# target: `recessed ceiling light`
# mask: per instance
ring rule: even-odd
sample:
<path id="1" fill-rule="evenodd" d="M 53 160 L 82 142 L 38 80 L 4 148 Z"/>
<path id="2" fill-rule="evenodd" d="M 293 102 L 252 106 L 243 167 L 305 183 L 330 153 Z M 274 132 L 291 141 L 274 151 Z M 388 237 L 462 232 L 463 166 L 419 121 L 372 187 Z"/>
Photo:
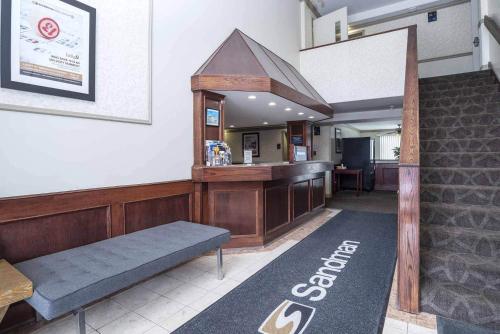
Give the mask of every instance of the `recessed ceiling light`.
<path id="1" fill-rule="evenodd" d="M 236 127 L 233 125 L 228 126 L 231 128 L 232 128 Z"/>
<path id="2" fill-rule="evenodd" d="M 270 123 L 266 122 L 263 122 L 264 125 L 268 125 Z"/>
<path id="3" fill-rule="evenodd" d="M 253 100 L 257 98 L 255 95 L 250 95 L 249 94 L 248 99 Z"/>
<path id="4" fill-rule="evenodd" d="M 309 119 L 314 119 L 316 117 L 312 116 L 308 116 Z"/>
<path id="5" fill-rule="evenodd" d="M 288 107 L 284 109 L 286 110 L 284 111 L 290 111 L 293 109 L 289 107 Z"/>
<path id="6" fill-rule="evenodd" d="M 269 102 L 269 104 L 267 105 L 272 106 L 276 106 L 276 103 L 274 102 Z"/>
<path id="7" fill-rule="evenodd" d="M 298 114 L 299 116 L 304 115 L 304 112 L 299 112 Z"/>

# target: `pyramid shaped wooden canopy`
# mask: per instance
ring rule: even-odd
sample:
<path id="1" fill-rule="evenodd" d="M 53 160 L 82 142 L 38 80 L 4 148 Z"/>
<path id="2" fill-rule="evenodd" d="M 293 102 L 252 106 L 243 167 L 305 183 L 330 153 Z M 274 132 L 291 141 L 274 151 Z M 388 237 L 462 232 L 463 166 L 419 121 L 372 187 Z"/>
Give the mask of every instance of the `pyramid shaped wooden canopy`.
<path id="1" fill-rule="evenodd" d="M 284 60 L 240 31 L 237 28 L 191 78 L 192 90 L 231 91 L 268 92 L 277 95 L 308 108 L 319 112 L 330 117 L 333 117 L 333 109 L 316 91 L 295 68 Z"/>

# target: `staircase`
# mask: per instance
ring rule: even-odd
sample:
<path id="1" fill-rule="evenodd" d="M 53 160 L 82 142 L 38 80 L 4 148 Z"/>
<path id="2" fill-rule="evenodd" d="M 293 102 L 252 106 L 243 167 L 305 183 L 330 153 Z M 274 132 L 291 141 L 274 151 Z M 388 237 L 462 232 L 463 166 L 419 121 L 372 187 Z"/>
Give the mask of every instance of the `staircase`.
<path id="1" fill-rule="evenodd" d="M 494 329 L 500 329 L 500 86 L 490 70 L 449 76 L 420 79 L 421 194 L 421 310 L 430 313 Z"/>

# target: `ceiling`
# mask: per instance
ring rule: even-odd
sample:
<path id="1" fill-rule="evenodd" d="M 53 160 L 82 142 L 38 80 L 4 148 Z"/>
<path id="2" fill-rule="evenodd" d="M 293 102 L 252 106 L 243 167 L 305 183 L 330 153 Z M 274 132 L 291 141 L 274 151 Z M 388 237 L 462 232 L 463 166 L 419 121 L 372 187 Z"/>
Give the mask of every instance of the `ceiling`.
<path id="1" fill-rule="evenodd" d="M 331 105 L 334 109 L 336 113 L 356 112 L 361 111 L 379 110 L 397 108 L 402 108 L 403 104 L 403 96 L 394 96 L 396 97 L 391 97 L 372 99 L 359 100 L 346 102 L 336 103 L 332 103 Z"/>
<path id="2" fill-rule="evenodd" d="M 393 130 L 397 128 L 399 123 L 400 124 L 401 124 L 401 120 L 394 120 L 390 121 L 383 121 L 369 122 L 357 123 L 353 123 L 347 124 L 351 127 L 356 129 L 360 131 L 365 131 L 386 130 Z"/>
<path id="3" fill-rule="evenodd" d="M 314 5 L 321 15 L 324 15 L 346 6 L 348 7 L 348 15 L 350 15 L 361 12 L 396 3 L 403 0 L 310 0 Z"/>
<path id="4" fill-rule="evenodd" d="M 329 117 L 273 94 L 265 92 L 220 91 L 219 94 L 225 95 L 225 99 L 224 112 L 225 116 L 224 121 L 225 128 L 231 128 L 232 124 L 234 128 L 251 127 L 260 127 L 282 125 L 286 125 L 286 121 L 303 120 L 318 121 L 328 119 Z M 253 95 L 257 98 L 253 100 L 248 99 L 248 95 Z M 275 102 L 276 106 L 269 106 L 269 102 Z M 293 110 L 288 111 L 284 109 L 288 107 Z M 298 115 L 298 113 L 303 113 L 303 115 Z M 314 117 L 311 120 L 310 116 Z"/>

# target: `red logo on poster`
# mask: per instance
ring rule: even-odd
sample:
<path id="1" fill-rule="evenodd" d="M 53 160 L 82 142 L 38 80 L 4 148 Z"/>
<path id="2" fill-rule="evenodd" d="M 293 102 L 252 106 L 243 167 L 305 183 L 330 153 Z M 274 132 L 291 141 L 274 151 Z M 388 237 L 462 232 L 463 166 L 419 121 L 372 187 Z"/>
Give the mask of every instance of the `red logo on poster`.
<path id="1" fill-rule="evenodd" d="M 46 17 L 39 20 L 38 25 L 38 30 L 42 37 L 46 38 L 47 39 L 53 39 L 57 37 L 59 35 L 60 31 L 59 24 L 58 26 L 57 22 L 50 18 Z"/>

